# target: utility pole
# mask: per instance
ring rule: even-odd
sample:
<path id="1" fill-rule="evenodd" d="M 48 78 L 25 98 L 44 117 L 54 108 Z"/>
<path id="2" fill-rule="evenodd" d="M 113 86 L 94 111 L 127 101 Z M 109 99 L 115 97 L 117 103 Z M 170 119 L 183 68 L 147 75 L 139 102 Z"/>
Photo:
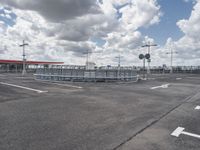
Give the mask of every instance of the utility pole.
<path id="1" fill-rule="evenodd" d="M 25 46 L 28 46 L 28 43 L 24 43 L 26 42 L 23 40 L 23 44 L 22 44 L 18 46 L 23 47 L 23 56 L 22 54 L 23 58 L 23 68 L 22 75 L 25 75 L 26 71 L 26 67 L 25 69 L 26 65 L 26 57 L 25 50 Z"/>
<path id="2" fill-rule="evenodd" d="M 87 50 L 87 52 L 82 53 L 87 55 L 86 58 L 86 65 L 88 62 L 89 58 L 89 54 L 93 53 L 91 52 L 93 51 L 89 52 L 89 50 Z"/>
<path id="3" fill-rule="evenodd" d="M 120 55 L 116 57 L 114 57 L 118 59 L 118 67 L 122 66 L 121 65 L 121 57 L 123 56 Z"/>
<path id="4" fill-rule="evenodd" d="M 85 52 L 82 53 L 87 55 L 86 58 L 86 70 L 88 67 L 89 55 L 89 54 L 96 53 L 101 53 L 99 52 L 95 52 L 89 51 L 89 49 Z"/>
<path id="5" fill-rule="evenodd" d="M 166 53 L 166 54 L 170 54 L 171 56 L 171 68 L 170 73 L 173 73 L 173 54 L 177 54 L 179 52 L 174 52 L 172 48 L 171 47 L 171 51 Z"/>
<path id="6" fill-rule="evenodd" d="M 119 54 L 120 55 L 116 57 L 114 57 L 118 59 L 118 66 L 117 77 L 119 80 L 120 76 L 120 72 L 121 60 L 122 56 Z"/>
<path id="7" fill-rule="evenodd" d="M 147 54 L 149 54 L 150 57 L 150 48 L 154 46 L 157 46 L 157 44 L 151 44 L 149 40 L 148 43 L 142 46 L 143 47 L 147 47 L 147 51 L 148 49 Z M 150 58 L 146 61 L 148 61 L 148 66 L 147 73 L 150 74 L 150 65 L 151 59 Z"/>

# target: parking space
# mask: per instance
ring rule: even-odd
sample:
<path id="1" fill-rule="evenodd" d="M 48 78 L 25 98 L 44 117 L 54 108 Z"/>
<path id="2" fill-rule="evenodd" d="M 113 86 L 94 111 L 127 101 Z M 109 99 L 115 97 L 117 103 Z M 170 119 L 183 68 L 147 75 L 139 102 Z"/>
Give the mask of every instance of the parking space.
<path id="1" fill-rule="evenodd" d="M 5 150 L 15 149 L 16 150 L 26 149 L 35 150 L 53 150 L 55 149 L 64 150 L 68 149 L 73 150 L 81 149 L 82 150 L 111 150 L 115 149 L 146 150 L 161 150 L 198 149 L 200 145 L 199 139 L 191 136 L 185 135 L 184 132 L 200 135 L 200 122 L 198 118 L 200 117 L 200 111 L 197 106 L 200 105 L 199 83 L 200 79 L 196 75 L 194 79 L 187 75 L 163 76 L 166 78 L 152 77 L 156 80 L 141 81 L 134 83 L 125 82 L 117 83 L 89 83 L 79 82 L 80 83 L 67 82 L 63 83 L 34 80 L 31 76 L 24 78 L 12 75 L 7 75 L 0 77 L 0 149 Z M 180 132 L 180 136 L 173 136 L 172 134 L 178 127 L 182 127 Z M 44 91 L 49 92 L 38 92 L 35 90 Z"/>
<path id="2" fill-rule="evenodd" d="M 80 89 L 83 88 L 77 85 L 73 85 L 73 83 L 64 83 L 66 84 L 60 83 L 54 83 L 42 81 L 35 80 L 33 76 L 23 77 L 19 75 L 15 76 L 8 74 L 8 76 L 4 75 L 4 77 L 2 78 L 0 78 L 0 86 L 2 86 L 5 88 L 10 88 L 16 90 L 17 90 L 20 92 L 22 91 L 26 93 L 34 92 L 39 93 L 55 93 L 53 94 L 58 93 L 56 94 L 68 92 L 72 91 L 76 89 Z"/>
<path id="3" fill-rule="evenodd" d="M 142 132 L 136 135 L 124 144 L 117 149 L 124 150 L 133 150 L 131 149 L 138 150 L 156 150 L 154 149 L 163 150 L 190 150 L 188 149 L 195 150 L 199 150 L 200 144 L 200 119 L 199 121 L 200 113 L 199 109 L 200 99 L 200 94 L 198 88 L 197 89 L 196 94 L 193 94 L 185 99 L 186 100 L 173 109 L 168 113 L 162 117 L 154 124 L 150 127 L 146 129 Z M 197 77 L 192 80 L 195 85 L 195 82 L 199 82 L 198 80 L 196 81 Z M 184 81 L 188 83 L 188 80 Z M 192 84 L 191 79 L 190 82 Z"/>

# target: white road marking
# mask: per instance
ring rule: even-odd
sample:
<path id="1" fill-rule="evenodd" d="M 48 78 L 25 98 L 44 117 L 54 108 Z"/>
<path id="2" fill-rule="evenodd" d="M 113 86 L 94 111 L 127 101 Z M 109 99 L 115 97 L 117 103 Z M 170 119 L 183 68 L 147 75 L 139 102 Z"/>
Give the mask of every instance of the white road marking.
<path id="1" fill-rule="evenodd" d="M 167 87 L 171 84 L 164 84 L 160 86 L 151 87 L 151 89 L 166 88 L 169 88 Z"/>
<path id="2" fill-rule="evenodd" d="M 140 79 L 146 81 L 148 79 L 146 78 L 142 78 Z"/>
<path id="3" fill-rule="evenodd" d="M 185 128 L 179 127 L 178 128 L 174 130 L 171 134 L 172 136 L 179 137 L 179 135 L 183 132 Z"/>
<path id="4" fill-rule="evenodd" d="M 182 78 L 176 78 L 176 80 L 182 80 Z"/>
<path id="5" fill-rule="evenodd" d="M 53 83 L 50 84 L 55 84 L 56 85 L 69 87 L 80 89 L 84 88 L 83 87 L 77 86 L 66 84 Z"/>
<path id="6" fill-rule="evenodd" d="M 199 135 L 192 133 L 187 132 L 183 131 L 186 129 L 182 127 L 179 127 L 170 134 L 173 136 L 178 137 L 182 134 L 187 135 L 192 137 L 199 138 L 200 140 L 200 135 Z"/>
<path id="7" fill-rule="evenodd" d="M 18 85 L 10 84 L 11 83 L 0 82 L 0 84 L 5 85 L 6 85 L 19 88 L 28 90 L 37 92 L 38 93 L 46 93 L 49 91 L 43 91 L 31 88 Z"/>
<path id="8" fill-rule="evenodd" d="M 195 109 L 196 110 L 200 110 L 200 106 L 196 106 Z"/>
<path id="9" fill-rule="evenodd" d="M 53 82 L 46 81 L 38 79 L 34 79 L 37 81 L 41 81 L 40 82 L 49 84 L 53 84 L 61 86 L 69 87 L 73 88 L 82 89 L 84 87 L 78 86 L 77 86 L 66 84 L 61 84 Z"/>

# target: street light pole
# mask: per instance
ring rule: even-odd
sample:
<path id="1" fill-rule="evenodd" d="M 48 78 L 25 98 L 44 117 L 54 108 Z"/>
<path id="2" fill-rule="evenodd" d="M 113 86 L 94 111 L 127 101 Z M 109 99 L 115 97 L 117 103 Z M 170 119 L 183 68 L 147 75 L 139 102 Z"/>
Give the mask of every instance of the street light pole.
<path id="1" fill-rule="evenodd" d="M 118 71 L 117 74 L 119 80 L 120 77 L 120 72 L 121 60 L 122 56 L 120 55 L 116 57 L 114 57 L 118 59 Z"/>
<path id="2" fill-rule="evenodd" d="M 166 53 L 166 54 L 170 54 L 171 56 L 171 63 L 170 61 L 171 67 L 171 71 L 169 72 L 173 73 L 173 54 L 177 54 L 179 52 L 173 52 L 173 49 L 171 47 L 171 51 Z"/>
<path id="3" fill-rule="evenodd" d="M 26 57 L 25 50 L 25 46 L 28 46 L 28 43 L 24 43 L 26 42 L 23 40 L 23 44 L 22 44 L 18 46 L 23 47 L 23 56 L 22 54 L 23 58 L 23 68 L 22 75 L 25 75 L 26 71 L 26 67 L 25 69 L 26 65 Z"/>
<path id="4" fill-rule="evenodd" d="M 99 52 L 94 52 L 87 50 L 87 52 L 84 52 L 82 53 L 87 55 L 86 58 L 86 68 L 87 70 L 89 63 L 88 65 L 89 58 L 89 54 L 96 53 L 101 53 Z"/>
<path id="5" fill-rule="evenodd" d="M 148 43 L 142 46 L 143 47 L 147 47 L 148 49 L 148 53 L 146 53 L 150 55 L 150 48 L 154 46 L 157 46 L 157 44 L 151 44 L 149 40 Z M 150 58 L 146 61 L 148 61 L 148 68 L 147 73 L 150 74 L 150 65 L 151 59 Z"/>
<path id="6" fill-rule="evenodd" d="M 115 58 L 118 58 L 118 67 L 122 66 L 121 65 L 121 55 L 120 55 Z"/>
<path id="7" fill-rule="evenodd" d="M 87 52 L 83 52 L 83 54 L 86 54 L 86 69 L 88 69 L 88 64 L 89 58 L 89 54 L 93 52 L 91 51 L 90 53 L 89 50 L 85 51 Z"/>

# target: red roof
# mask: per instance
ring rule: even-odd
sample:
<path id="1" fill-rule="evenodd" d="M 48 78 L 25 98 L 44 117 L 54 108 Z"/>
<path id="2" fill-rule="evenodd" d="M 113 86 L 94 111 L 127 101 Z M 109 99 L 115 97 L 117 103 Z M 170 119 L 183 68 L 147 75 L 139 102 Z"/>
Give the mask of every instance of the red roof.
<path id="1" fill-rule="evenodd" d="M 55 62 L 41 61 L 26 61 L 26 64 L 30 64 L 35 65 L 39 64 L 43 65 L 48 64 L 64 64 L 64 62 Z M 0 60 L 0 64 L 23 64 L 23 61 L 19 60 Z"/>

